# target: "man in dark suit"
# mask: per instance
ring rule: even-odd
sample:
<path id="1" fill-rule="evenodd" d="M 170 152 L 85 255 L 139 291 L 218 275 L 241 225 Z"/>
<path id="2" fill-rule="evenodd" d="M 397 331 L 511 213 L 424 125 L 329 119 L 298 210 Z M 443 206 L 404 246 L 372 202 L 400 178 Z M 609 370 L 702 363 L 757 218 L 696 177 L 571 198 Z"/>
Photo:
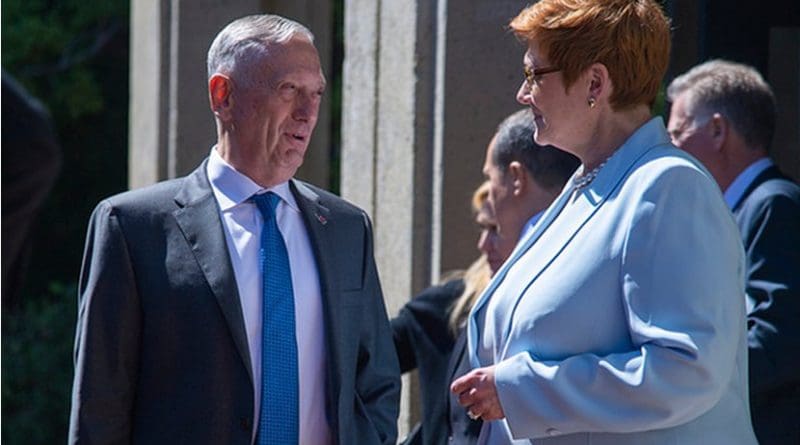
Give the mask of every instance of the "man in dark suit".
<path id="1" fill-rule="evenodd" d="M 800 187 L 782 174 L 769 158 L 767 150 L 770 145 L 775 125 L 775 99 L 769 86 L 754 68 L 717 59 L 697 66 L 674 80 L 667 91 L 672 104 L 668 130 L 674 143 L 699 159 L 707 168 L 719 185 L 741 231 L 747 258 L 746 285 L 748 314 L 749 378 L 751 410 L 754 429 L 761 445 L 800 443 L 800 324 Z"/>
<path id="2" fill-rule="evenodd" d="M 71 444 L 256 444 L 279 443 L 318 444 L 395 444 L 399 399 L 399 369 L 375 267 L 370 224 L 366 213 L 332 194 L 291 178 L 302 162 L 316 119 L 325 82 L 311 32 L 301 25 L 276 15 L 257 15 L 235 20 L 219 33 L 210 48 L 208 58 L 208 93 L 219 137 L 208 158 L 191 175 L 109 198 L 100 203 L 91 217 L 79 289 L 80 301 L 75 350 L 76 365 L 69 438 Z"/>

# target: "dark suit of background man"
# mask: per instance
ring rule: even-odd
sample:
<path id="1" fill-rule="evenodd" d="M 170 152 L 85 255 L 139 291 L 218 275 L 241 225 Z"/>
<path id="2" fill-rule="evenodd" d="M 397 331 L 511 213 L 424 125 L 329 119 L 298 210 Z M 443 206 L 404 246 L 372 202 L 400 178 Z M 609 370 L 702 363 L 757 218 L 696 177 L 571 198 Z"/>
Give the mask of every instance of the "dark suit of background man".
<path id="1" fill-rule="evenodd" d="M 668 90 L 669 99 L 673 102 L 669 123 L 669 131 L 675 144 L 698 158 L 709 170 L 719 185 L 741 231 L 747 258 L 746 285 L 748 315 L 749 379 L 752 421 L 757 437 L 762 445 L 800 443 L 800 187 L 778 171 L 769 158 L 767 150 L 771 142 L 775 123 L 775 99 L 769 86 L 757 71 L 749 66 L 718 60 L 698 65 L 673 81 Z"/>
<path id="2" fill-rule="evenodd" d="M 275 400 L 262 400 L 261 368 L 275 369 L 287 356 L 262 357 L 262 306 L 271 309 L 270 299 L 262 305 L 262 276 L 259 260 L 260 235 L 267 222 L 251 199 L 266 190 L 279 196 L 275 218 L 288 253 L 294 302 L 298 386 L 298 444 L 394 444 L 399 403 L 399 369 L 373 258 L 372 233 L 366 213 L 333 195 L 292 178 L 303 159 L 316 120 L 325 82 L 311 33 L 304 26 L 275 15 L 258 15 L 233 21 L 215 38 L 208 55 L 210 105 L 216 119 L 218 139 L 208 158 L 189 176 L 107 198 L 96 207 L 90 222 L 79 288 L 80 300 L 75 352 L 76 363 L 69 442 L 73 444 L 263 444 L 257 419 Z"/>

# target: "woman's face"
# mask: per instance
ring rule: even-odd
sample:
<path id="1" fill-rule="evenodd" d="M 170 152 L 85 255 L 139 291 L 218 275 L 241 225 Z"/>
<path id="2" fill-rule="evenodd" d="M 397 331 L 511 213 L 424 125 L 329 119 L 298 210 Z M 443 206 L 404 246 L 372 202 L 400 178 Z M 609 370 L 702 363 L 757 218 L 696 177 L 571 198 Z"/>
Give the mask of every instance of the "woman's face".
<path id="1" fill-rule="evenodd" d="M 582 93 L 585 81 L 582 75 L 566 92 L 560 67 L 552 66 L 549 61 L 538 49 L 535 42 L 531 42 L 525 54 L 523 62 L 526 76 L 517 94 L 518 102 L 531 108 L 535 122 L 534 140 L 541 145 L 551 145 L 572 152 L 574 147 L 580 144 L 580 138 L 585 132 L 586 122 L 581 118 L 588 109 L 588 91 Z"/>

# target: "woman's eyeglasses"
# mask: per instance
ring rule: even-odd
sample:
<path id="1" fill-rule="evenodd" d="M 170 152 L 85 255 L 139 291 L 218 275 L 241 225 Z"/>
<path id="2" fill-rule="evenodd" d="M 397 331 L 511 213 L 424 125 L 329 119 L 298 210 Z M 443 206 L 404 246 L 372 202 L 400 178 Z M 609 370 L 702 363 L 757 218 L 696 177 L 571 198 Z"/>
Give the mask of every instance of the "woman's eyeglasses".
<path id="1" fill-rule="evenodd" d="M 558 67 L 549 67 L 534 69 L 528 66 L 524 66 L 524 74 L 526 83 L 531 86 L 535 83 L 538 78 L 546 74 L 557 72 L 562 69 Z"/>

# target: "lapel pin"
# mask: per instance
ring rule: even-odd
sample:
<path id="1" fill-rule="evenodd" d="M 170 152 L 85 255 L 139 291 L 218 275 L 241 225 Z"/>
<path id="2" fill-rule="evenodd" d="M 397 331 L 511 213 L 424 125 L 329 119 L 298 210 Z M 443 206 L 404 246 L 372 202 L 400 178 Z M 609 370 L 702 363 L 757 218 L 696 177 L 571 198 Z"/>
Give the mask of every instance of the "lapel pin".
<path id="1" fill-rule="evenodd" d="M 326 225 L 327 224 L 327 220 L 323 215 L 317 214 L 316 215 L 316 216 L 318 220 L 322 225 Z"/>

